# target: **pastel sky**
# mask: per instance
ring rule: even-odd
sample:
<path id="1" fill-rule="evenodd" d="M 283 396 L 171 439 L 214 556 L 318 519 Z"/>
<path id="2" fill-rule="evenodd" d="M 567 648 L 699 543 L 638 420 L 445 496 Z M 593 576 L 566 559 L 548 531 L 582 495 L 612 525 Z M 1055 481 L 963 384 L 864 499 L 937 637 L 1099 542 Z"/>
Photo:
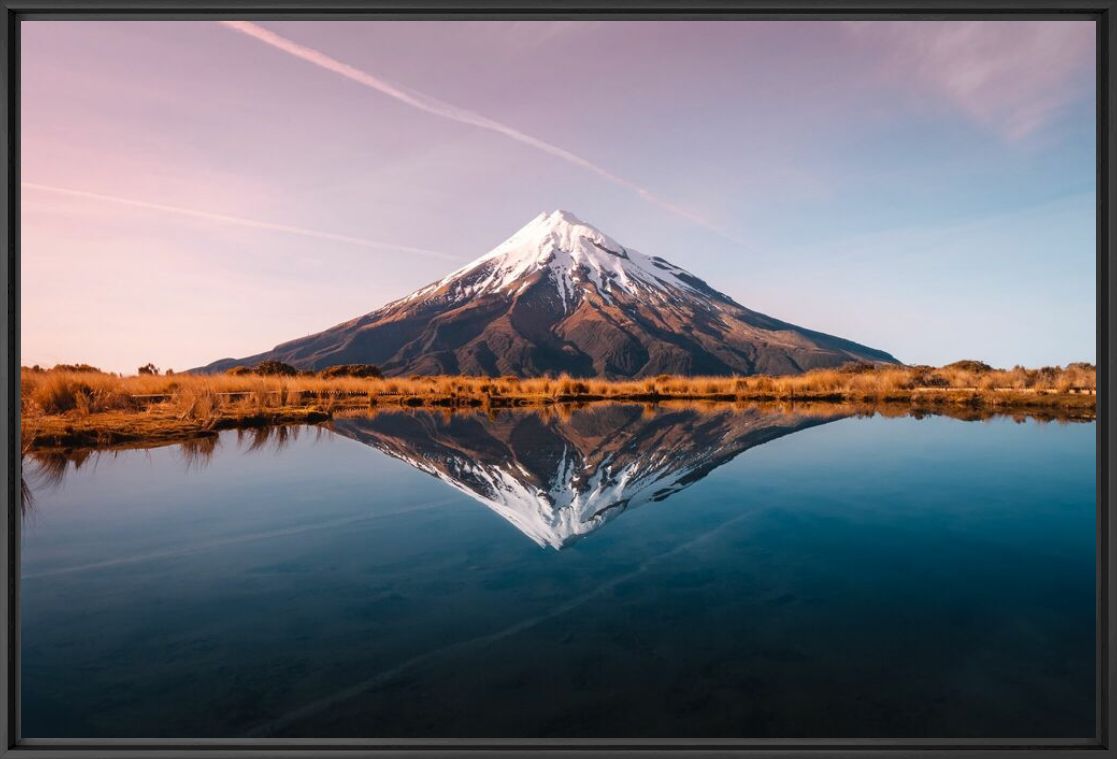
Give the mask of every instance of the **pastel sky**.
<path id="1" fill-rule="evenodd" d="M 1092 21 L 375 22 L 39 21 L 22 23 L 22 363 L 85 362 L 126 373 L 147 362 L 182 370 L 223 357 L 251 354 L 372 310 L 483 254 L 543 210 L 566 208 L 627 246 L 680 264 L 749 308 L 889 351 L 905 362 L 937 364 L 973 357 L 1001 366 L 1055 364 L 1095 359 L 1095 45 Z"/>

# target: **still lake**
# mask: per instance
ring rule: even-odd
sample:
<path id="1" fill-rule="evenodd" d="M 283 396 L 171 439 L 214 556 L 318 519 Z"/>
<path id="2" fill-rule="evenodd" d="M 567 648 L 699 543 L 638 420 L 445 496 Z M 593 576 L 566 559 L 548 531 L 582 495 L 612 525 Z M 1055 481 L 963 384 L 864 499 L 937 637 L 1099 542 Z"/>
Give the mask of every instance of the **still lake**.
<path id="1" fill-rule="evenodd" d="M 26 737 L 1090 737 L 1095 723 L 1095 423 L 952 419 L 608 406 L 553 413 L 445 414 L 415 411 L 340 418 L 328 426 L 222 434 L 211 442 L 27 461 L 33 497 L 22 522 L 21 587 L 22 736 Z"/>

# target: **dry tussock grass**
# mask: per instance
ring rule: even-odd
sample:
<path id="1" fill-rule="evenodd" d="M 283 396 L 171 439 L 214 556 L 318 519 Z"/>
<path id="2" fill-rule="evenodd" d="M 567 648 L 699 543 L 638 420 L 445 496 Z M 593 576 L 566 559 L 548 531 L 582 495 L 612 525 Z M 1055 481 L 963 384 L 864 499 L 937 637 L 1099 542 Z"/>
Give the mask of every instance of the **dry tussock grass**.
<path id="1" fill-rule="evenodd" d="M 452 406 L 454 401 L 557 400 L 628 398 L 808 399 L 812 398 L 903 399 L 919 393 L 946 391 L 1088 394 L 1096 393 L 1096 372 L 1092 364 L 1073 364 L 1066 367 L 1046 367 L 1038 369 L 982 370 L 960 367 L 863 367 L 817 370 L 790 376 L 708 377 L 663 376 L 632 380 L 583 379 L 566 376 L 522 379 L 514 377 L 430 376 L 402 378 L 236 375 L 144 375 L 130 376 L 62 370 L 22 371 L 23 416 L 69 414 L 78 416 L 111 411 L 141 411 L 156 405 L 173 408 L 186 418 L 203 419 L 231 407 L 247 412 L 295 406 L 315 406 L 327 409 L 342 405 L 413 399 L 424 405 L 432 399 L 442 399 Z"/>
<path id="2" fill-rule="evenodd" d="M 1095 366 L 1086 364 L 1028 369 L 995 370 L 972 361 L 941 367 L 858 366 L 786 376 L 714 377 L 661 376 L 631 380 L 562 377 L 540 378 L 449 376 L 376 377 L 238 374 L 212 375 L 149 375 L 124 376 L 67 368 L 22 371 L 21 402 L 24 440 L 145 439 L 185 432 L 192 434 L 221 427 L 246 426 L 328 416 L 341 409 L 357 407 L 463 407 L 484 409 L 555 404 L 560 415 L 566 403 L 602 400 L 648 402 L 699 400 L 803 402 L 807 401 L 929 404 L 948 403 L 1018 408 L 1059 407 L 1092 408 L 1096 385 Z"/>

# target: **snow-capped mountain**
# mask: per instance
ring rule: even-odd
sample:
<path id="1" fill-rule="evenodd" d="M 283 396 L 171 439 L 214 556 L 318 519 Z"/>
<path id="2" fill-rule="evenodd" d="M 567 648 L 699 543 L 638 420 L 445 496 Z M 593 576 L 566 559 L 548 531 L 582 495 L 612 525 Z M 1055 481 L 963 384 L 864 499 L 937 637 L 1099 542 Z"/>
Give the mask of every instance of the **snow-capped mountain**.
<path id="1" fill-rule="evenodd" d="M 664 374 L 784 374 L 860 361 L 896 363 L 890 354 L 846 340 L 792 325 L 745 308 L 685 270 L 666 261 L 628 248 L 564 210 L 541 214 L 492 251 L 434 283 L 370 313 L 317 334 L 284 343 L 270 351 L 241 359 L 224 359 L 204 368 L 212 372 L 271 358 L 312 370 L 343 363 L 377 363 L 387 375 L 430 374 L 535 375 L 564 372 L 577 376 L 636 377 Z"/>
<path id="2" fill-rule="evenodd" d="M 480 415 L 414 411 L 382 412 L 372 416 L 341 417 L 333 422 L 333 431 L 375 448 L 440 479 L 496 512 L 537 544 L 560 549 L 626 511 L 649 502 L 666 500 L 749 448 L 793 432 L 842 418 L 838 415 L 779 413 L 722 407 L 718 410 L 663 409 L 650 413 L 639 405 L 607 404 L 571 410 L 567 417 L 545 412 L 504 412 L 493 419 Z"/>
<path id="3" fill-rule="evenodd" d="M 664 260 L 628 250 L 595 228 L 582 222 L 568 211 L 558 210 L 539 215 L 494 250 L 444 278 L 406 297 L 404 302 L 438 294 L 447 303 L 463 303 L 473 298 L 498 294 L 513 296 L 523 292 L 538 278 L 556 287 L 565 314 L 577 308 L 584 295 L 592 292 L 609 304 L 614 303 L 614 295 L 641 296 L 665 305 L 666 299 L 680 294 L 711 295 L 711 291 L 704 283 Z"/>

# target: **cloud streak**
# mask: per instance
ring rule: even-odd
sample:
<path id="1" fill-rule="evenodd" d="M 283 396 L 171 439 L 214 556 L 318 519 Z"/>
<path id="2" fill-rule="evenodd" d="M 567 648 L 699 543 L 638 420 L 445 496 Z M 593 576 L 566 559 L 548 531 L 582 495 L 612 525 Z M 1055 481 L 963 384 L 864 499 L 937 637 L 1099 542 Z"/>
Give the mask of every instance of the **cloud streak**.
<path id="1" fill-rule="evenodd" d="M 473 111 L 459 107 L 436 98 L 390 82 L 337 60 L 317 50 L 299 44 L 251 22 L 243 21 L 218 21 L 221 25 L 250 37 L 288 54 L 374 90 L 431 115 L 494 132 L 577 166 L 631 192 L 659 208 L 689 221 L 734 242 L 740 242 L 700 215 L 667 201 L 637 183 L 617 175 L 591 161 L 563 148 Z"/>
<path id="2" fill-rule="evenodd" d="M 88 191 L 32 182 L 22 181 L 21 188 L 74 197 L 89 199 L 222 223 L 307 237 L 369 248 L 405 252 L 452 261 L 460 261 L 459 257 L 447 253 L 416 247 L 276 223 L 212 212 L 157 203 Z"/>
<path id="3" fill-rule="evenodd" d="M 1082 87 L 1082 72 L 1093 67 L 1095 54 L 1095 30 L 1093 21 L 1013 21 L 993 24 L 987 21 L 846 22 L 845 27 L 859 40 L 875 49 L 884 72 L 907 91 L 915 88 L 951 104 L 970 119 L 1009 142 L 1025 141 L 1043 131 L 1079 98 L 1091 96 L 1093 90 Z"/>

